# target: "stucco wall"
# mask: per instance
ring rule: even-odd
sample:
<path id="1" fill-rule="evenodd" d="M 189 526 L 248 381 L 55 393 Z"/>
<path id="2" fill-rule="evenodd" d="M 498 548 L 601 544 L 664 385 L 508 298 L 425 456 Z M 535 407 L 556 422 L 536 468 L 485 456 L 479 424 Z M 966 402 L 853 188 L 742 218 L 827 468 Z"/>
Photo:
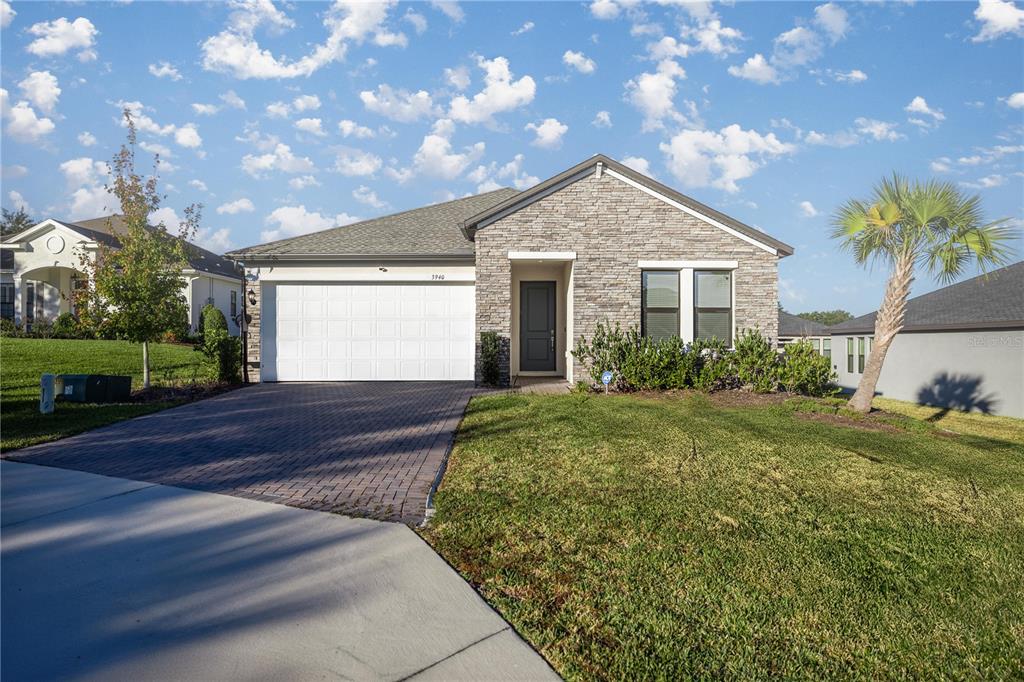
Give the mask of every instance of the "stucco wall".
<path id="1" fill-rule="evenodd" d="M 242 303 L 241 299 L 242 291 L 240 280 L 229 281 L 224 279 L 212 277 L 204 274 L 190 276 L 191 281 L 185 292 L 190 308 L 190 323 L 194 331 L 198 328 L 202 309 L 207 303 L 210 298 L 214 304 L 224 315 L 228 322 L 228 331 L 233 335 L 238 335 L 240 330 L 236 322 L 232 319 L 230 303 L 230 292 L 235 290 L 237 298 L 237 311 L 241 311 Z"/>
<path id="2" fill-rule="evenodd" d="M 593 173 L 481 229 L 476 236 L 477 296 L 476 332 L 495 331 L 506 340 L 502 348 L 509 349 L 512 331 L 512 269 L 508 251 L 576 251 L 572 274 L 571 346 L 580 335 L 590 337 L 599 321 L 619 322 L 625 327 L 641 325 L 641 271 L 638 260 L 735 260 L 735 330 L 758 328 L 774 340 L 777 333 L 777 256 L 663 202 L 605 173 L 599 178 Z M 510 359 L 506 349 L 502 364 L 502 381 L 510 380 Z M 571 374 L 574 362 L 570 356 L 568 363 Z"/>
<path id="3" fill-rule="evenodd" d="M 975 331 L 904 333 L 898 335 L 888 351 L 876 391 L 884 397 L 962 409 L 970 409 L 1015 417 L 1024 418 L 1024 330 L 1004 331 Z M 833 364 L 839 377 L 839 384 L 848 389 L 856 389 L 861 374 L 846 372 L 846 336 L 833 336 Z"/>

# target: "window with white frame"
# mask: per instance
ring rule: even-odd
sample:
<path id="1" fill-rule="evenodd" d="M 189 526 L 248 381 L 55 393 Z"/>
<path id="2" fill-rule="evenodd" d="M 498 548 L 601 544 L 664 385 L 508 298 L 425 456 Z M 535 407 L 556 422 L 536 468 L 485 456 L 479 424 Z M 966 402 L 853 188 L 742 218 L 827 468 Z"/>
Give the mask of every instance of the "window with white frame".
<path id="1" fill-rule="evenodd" d="M 642 334 L 655 340 L 660 340 L 674 336 L 679 336 L 680 328 L 680 276 L 678 270 L 665 271 L 653 270 L 644 270 L 642 274 L 642 312 L 641 327 Z"/>
<path id="2" fill-rule="evenodd" d="M 4 283 L 0 285 L 0 318 L 13 320 L 15 309 L 14 305 L 15 301 L 15 287 L 13 283 Z"/>
<path id="3" fill-rule="evenodd" d="M 825 357 L 831 359 L 831 338 L 822 338 L 822 347 L 821 354 Z"/>
<path id="4" fill-rule="evenodd" d="M 733 312 L 732 289 L 732 273 L 728 271 L 694 271 L 694 339 L 717 338 L 732 346 L 732 322 Z"/>

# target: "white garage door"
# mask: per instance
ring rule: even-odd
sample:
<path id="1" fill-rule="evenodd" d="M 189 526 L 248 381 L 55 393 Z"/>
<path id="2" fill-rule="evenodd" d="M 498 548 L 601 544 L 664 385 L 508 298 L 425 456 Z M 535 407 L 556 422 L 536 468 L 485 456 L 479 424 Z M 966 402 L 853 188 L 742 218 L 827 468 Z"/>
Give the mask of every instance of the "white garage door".
<path id="1" fill-rule="evenodd" d="M 474 286 L 466 284 L 279 284 L 275 286 L 275 346 L 264 360 L 276 364 L 276 376 L 269 379 L 281 381 L 365 380 L 472 380 L 474 365 Z"/>

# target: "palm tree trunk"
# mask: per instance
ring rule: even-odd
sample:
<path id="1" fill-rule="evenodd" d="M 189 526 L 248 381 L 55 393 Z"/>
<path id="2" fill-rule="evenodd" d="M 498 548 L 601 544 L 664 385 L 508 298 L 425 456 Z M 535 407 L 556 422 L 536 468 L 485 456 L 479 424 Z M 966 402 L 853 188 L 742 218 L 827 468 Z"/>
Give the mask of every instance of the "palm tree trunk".
<path id="1" fill-rule="evenodd" d="M 146 389 L 150 388 L 150 373 L 149 350 L 147 341 L 143 341 L 142 345 L 143 355 L 143 388 Z"/>
<path id="2" fill-rule="evenodd" d="M 912 255 L 904 254 L 897 258 L 891 275 L 888 281 L 882 305 L 876 317 L 874 337 L 864 371 L 855 393 L 848 403 L 849 408 L 862 413 L 869 413 L 876 387 L 887 351 L 895 337 L 903 328 L 906 305 L 913 277 L 914 259 Z"/>

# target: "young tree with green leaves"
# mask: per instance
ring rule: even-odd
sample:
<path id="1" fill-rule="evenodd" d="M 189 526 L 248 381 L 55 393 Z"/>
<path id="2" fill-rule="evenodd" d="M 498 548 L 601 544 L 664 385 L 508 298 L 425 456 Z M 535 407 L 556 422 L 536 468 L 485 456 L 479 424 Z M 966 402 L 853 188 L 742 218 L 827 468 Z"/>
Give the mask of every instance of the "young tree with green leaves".
<path id="1" fill-rule="evenodd" d="M 2 213 L 2 219 L 0 219 L 0 236 L 6 236 L 16 234 L 25 230 L 31 227 L 35 224 L 33 220 L 22 206 L 13 211 L 5 208 L 0 210 Z"/>
<path id="2" fill-rule="evenodd" d="M 183 290 L 187 283 L 181 271 L 188 265 L 186 242 L 197 230 L 201 215 L 201 205 L 192 205 L 185 209 L 185 218 L 178 227 L 178 235 L 171 234 L 163 224 L 150 226 L 149 217 L 160 205 L 162 198 L 158 191 L 159 156 L 155 159 L 153 175 L 145 178 L 136 171 L 136 128 L 130 112 L 125 109 L 124 116 L 128 129 L 127 142 L 114 157 L 111 164 L 112 180 L 106 189 L 120 201 L 123 223 L 111 227 L 119 242 L 117 247 L 101 245 L 95 254 L 80 253 L 81 268 L 89 275 L 90 286 L 77 292 L 76 307 L 95 325 L 101 325 L 118 337 L 142 345 L 144 387 L 150 387 L 149 343 L 158 341 L 165 333 L 180 330 L 188 317 L 187 303 Z"/>
<path id="3" fill-rule="evenodd" d="M 916 269 L 920 268 L 947 284 L 956 281 L 972 262 L 984 272 L 986 268 L 1005 264 L 1011 251 L 1010 244 L 1016 234 L 1005 219 L 985 224 L 979 195 L 965 196 L 953 183 L 932 181 L 922 183 L 894 175 L 879 182 L 869 200 L 851 199 L 839 208 L 833 218 L 832 237 L 839 240 L 843 249 L 851 252 L 859 265 L 880 263 L 890 271 L 883 302 L 877 313 L 872 348 L 863 375 L 848 407 L 864 413 L 869 411 L 886 354 L 894 338 L 903 328 L 907 301 Z"/>

